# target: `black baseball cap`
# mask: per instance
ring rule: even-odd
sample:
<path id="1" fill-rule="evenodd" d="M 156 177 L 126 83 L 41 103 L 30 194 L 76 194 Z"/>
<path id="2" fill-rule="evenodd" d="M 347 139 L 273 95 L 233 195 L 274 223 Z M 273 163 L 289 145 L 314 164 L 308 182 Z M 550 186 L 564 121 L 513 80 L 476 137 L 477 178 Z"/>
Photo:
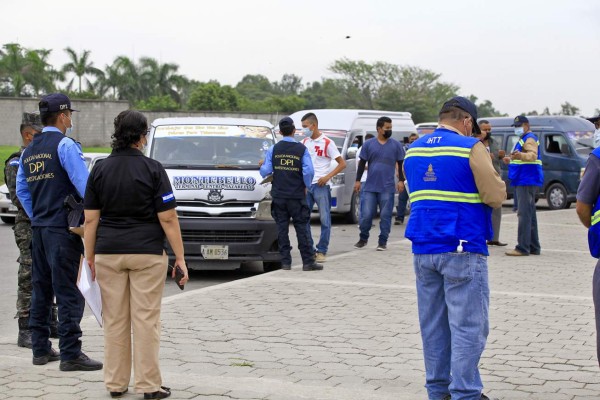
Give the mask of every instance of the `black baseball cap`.
<path id="1" fill-rule="evenodd" d="M 475 104 L 466 98 L 461 96 L 455 96 L 449 100 L 444 103 L 440 111 L 442 113 L 448 111 L 450 108 L 455 107 L 460 109 L 466 112 L 470 115 L 473 120 L 473 129 L 476 134 L 481 134 L 481 131 L 477 122 L 477 108 Z"/>
<path id="2" fill-rule="evenodd" d="M 528 118 L 522 115 L 518 115 L 520 116 L 515 117 L 513 121 L 512 127 L 520 127 L 525 123 L 529 123 L 529 122 Z"/>
<path id="3" fill-rule="evenodd" d="M 39 110 L 42 114 L 58 112 L 64 110 L 79 111 L 71 108 L 71 102 L 68 96 L 64 94 L 60 93 L 53 93 L 43 97 L 39 103 Z"/>

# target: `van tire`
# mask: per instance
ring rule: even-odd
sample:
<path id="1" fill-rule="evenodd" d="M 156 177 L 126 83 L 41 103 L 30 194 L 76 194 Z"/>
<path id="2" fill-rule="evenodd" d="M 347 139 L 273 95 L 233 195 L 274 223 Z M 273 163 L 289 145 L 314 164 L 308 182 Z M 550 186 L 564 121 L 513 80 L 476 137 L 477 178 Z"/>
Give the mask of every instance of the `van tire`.
<path id="1" fill-rule="evenodd" d="M 281 269 L 281 262 L 263 262 L 263 270 L 265 273 L 274 271 L 280 269 Z"/>
<path id="2" fill-rule="evenodd" d="M 350 224 L 358 224 L 359 222 L 360 197 L 357 193 L 353 192 L 351 200 L 351 206 L 350 210 L 346 215 L 346 222 Z"/>
<path id="3" fill-rule="evenodd" d="M 552 183 L 545 192 L 545 197 L 547 201 L 548 205 L 551 210 L 565 209 L 570 205 L 567 199 L 567 192 L 564 186 L 560 183 Z"/>

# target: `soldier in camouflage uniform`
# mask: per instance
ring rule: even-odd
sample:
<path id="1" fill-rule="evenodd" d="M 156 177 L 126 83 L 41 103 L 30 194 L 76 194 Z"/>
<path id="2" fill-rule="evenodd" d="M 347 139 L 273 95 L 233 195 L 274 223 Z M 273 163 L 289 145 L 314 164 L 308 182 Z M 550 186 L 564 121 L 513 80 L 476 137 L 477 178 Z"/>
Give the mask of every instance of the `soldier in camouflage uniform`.
<path id="1" fill-rule="evenodd" d="M 15 318 L 18 318 L 19 333 L 17 343 L 19 347 L 31 348 L 31 332 L 28 325 L 32 291 L 31 274 L 32 263 L 31 248 L 32 233 L 30 220 L 16 195 L 16 179 L 21 153 L 33 139 L 33 134 L 41 132 L 42 125 L 39 113 L 24 113 L 20 130 L 23 141 L 23 145 L 20 150 L 9 156 L 5 163 L 4 176 L 11 201 L 18 209 L 15 220 L 14 232 L 15 240 L 20 252 L 18 260 L 19 264 L 18 276 L 17 311 Z M 53 306 L 52 313 L 51 336 L 57 338 L 57 314 L 56 305 Z"/>

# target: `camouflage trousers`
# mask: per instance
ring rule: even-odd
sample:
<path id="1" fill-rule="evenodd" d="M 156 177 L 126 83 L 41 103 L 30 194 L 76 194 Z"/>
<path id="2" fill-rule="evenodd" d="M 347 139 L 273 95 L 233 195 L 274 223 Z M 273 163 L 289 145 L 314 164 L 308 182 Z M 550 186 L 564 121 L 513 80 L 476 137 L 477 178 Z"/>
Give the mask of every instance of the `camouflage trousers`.
<path id="1" fill-rule="evenodd" d="M 19 249 L 20 254 L 17 261 L 19 263 L 18 276 L 17 302 L 16 303 L 17 313 L 15 318 L 29 318 L 29 312 L 31 303 L 32 289 L 32 283 L 31 276 L 32 268 L 31 245 L 32 236 L 31 225 L 28 221 L 18 221 L 13 228 L 16 243 Z"/>

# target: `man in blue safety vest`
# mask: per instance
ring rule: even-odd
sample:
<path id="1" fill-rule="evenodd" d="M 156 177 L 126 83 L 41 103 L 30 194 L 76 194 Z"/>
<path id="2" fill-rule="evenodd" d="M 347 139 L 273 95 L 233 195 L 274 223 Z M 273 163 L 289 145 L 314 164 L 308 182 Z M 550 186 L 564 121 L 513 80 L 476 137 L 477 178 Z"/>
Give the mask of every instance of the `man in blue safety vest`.
<path id="1" fill-rule="evenodd" d="M 485 345 L 489 329 L 488 315 L 489 305 L 489 293 L 487 259 L 488 251 L 486 241 L 492 238 L 491 208 L 499 207 L 506 198 L 505 185 L 494 168 L 485 146 L 470 134 L 478 131 L 476 106 L 466 98 L 457 96 L 444 103 L 440 111 L 438 128 L 432 133 L 417 140 L 410 146 L 405 159 L 404 166 L 411 204 L 411 215 L 406 230 L 406 237 L 412 241 L 416 279 L 418 307 L 426 373 L 426 387 L 429 399 L 450 400 L 470 400 L 489 399 L 482 392 L 483 387 L 478 368 L 478 364 Z"/>
<path id="2" fill-rule="evenodd" d="M 588 242 L 591 255 L 596 258 L 600 258 L 600 148 L 596 148 L 589 157 L 587 163 L 577 194 L 576 212 L 584 226 L 588 228 Z M 593 297 L 595 312 L 598 362 L 600 363 L 600 338 L 599 334 L 600 330 L 600 261 L 597 262 L 593 276 Z"/>
<path id="3" fill-rule="evenodd" d="M 538 234 L 536 208 L 536 197 L 544 179 L 539 151 L 539 140 L 531 131 L 529 121 L 525 116 L 516 116 L 514 122 L 515 134 L 520 137 L 511 155 L 504 158 L 504 162 L 509 164 L 508 177 L 512 186 L 514 186 L 517 200 L 518 216 L 518 243 L 515 248 L 504 253 L 509 256 L 541 255 L 541 247 Z"/>

